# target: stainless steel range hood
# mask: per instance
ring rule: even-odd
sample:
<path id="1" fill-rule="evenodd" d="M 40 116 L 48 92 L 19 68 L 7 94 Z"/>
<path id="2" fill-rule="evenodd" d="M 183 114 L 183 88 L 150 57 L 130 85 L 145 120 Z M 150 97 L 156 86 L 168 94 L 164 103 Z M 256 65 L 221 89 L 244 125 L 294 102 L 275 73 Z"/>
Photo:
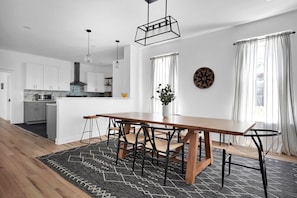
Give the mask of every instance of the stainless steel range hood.
<path id="1" fill-rule="evenodd" d="M 83 86 L 88 84 L 85 83 L 80 81 L 80 64 L 79 62 L 75 62 L 74 65 L 74 81 L 70 83 L 70 85 L 74 85 Z"/>

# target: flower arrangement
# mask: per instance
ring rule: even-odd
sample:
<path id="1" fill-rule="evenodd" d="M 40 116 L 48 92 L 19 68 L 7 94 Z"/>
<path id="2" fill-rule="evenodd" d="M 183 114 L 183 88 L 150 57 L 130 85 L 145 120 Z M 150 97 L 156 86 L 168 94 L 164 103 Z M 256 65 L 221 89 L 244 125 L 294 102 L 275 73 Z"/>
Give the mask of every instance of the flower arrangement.
<path id="1" fill-rule="evenodd" d="M 163 107 L 165 105 L 167 105 L 175 99 L 174 91 L 172 90 L 170 85 L 168 84 L 164 87 L 166 88 L 161 88 L 162 85 L 160 83 L 158 87 L 157 86 L 157 91 L 155 91 L 159 94 L 159 98 L 162 103 Z"/>

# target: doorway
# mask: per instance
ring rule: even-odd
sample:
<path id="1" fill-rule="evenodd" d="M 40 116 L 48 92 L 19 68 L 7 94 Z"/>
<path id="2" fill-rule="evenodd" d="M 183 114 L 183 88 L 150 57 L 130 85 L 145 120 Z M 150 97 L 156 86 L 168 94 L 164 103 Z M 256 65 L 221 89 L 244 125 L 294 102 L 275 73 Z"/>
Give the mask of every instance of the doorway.
<path id="1" fill-rule="evenodd" d="M 3 120 L 11 121 L 11 73 L 9 72 L 4 71 L 0 71 L 0 118 L 5 119 Z"/>

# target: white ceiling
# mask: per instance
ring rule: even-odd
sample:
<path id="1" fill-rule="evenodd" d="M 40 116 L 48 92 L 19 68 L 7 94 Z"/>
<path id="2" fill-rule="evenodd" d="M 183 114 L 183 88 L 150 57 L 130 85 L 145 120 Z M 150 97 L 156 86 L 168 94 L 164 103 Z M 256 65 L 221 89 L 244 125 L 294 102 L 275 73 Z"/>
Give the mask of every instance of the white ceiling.
<path id="1" fill-rule="evenodd" d="M 120 40 L 120 58 L 122 55 L 123 46 L 131 44 L 139 46 L 134 41 L 137 26 L 145 24 L 147 20 L 147 3 L 143 0 L 0 0 L 0 48 L 4 49 L 34 54 L 66 60 L 83 62 L 84 57 L 87 52 L 87 36 L 86 29 L 91 29 L 90 40 L 90 50 L 93 57 L 93 65 L 110 65 L 112 61 L 116 59 L 116 45 L 115 40 Z M 168 14 L 178 20 L 182 37 L 180 38 L 185 38 L 208 32 L 230 27 L 237 25 L 269 17 L 297 9 L 297 0 L 168 0 Z M 165 4 L 165 0 L 159 0 L 150 5 L 150 21 L 164 17 Z"/>

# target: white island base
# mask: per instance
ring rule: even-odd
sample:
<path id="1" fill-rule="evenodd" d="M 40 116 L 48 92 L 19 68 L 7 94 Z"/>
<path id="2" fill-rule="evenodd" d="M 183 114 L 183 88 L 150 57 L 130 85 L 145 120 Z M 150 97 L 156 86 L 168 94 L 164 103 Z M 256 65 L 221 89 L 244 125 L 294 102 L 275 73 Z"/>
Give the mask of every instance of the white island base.
<path id="1" fill-rule="evenodd" d="M 106 113 L 129 112 L 138 111 L 136 103 L 133 99 L 129 98 L 118 98 L 102 97 L 98 97 L 74 98 L 67 97 L 63 98 L 58 98 L 56 101 L 56 125 L 55 144 L 63 144 L 72 142 L 80 140 L 85 122 L 83 116 L 89 115 L 93 115 Z M 97 119 L 101 135 L 106 135 L 107 131 L 108 123 L 108 119 L 98 117 Z M 94 132 L 93 134 L 95 135 L 98 133 Z M 94 131 L 96 128 L 94 125 Z"/>

